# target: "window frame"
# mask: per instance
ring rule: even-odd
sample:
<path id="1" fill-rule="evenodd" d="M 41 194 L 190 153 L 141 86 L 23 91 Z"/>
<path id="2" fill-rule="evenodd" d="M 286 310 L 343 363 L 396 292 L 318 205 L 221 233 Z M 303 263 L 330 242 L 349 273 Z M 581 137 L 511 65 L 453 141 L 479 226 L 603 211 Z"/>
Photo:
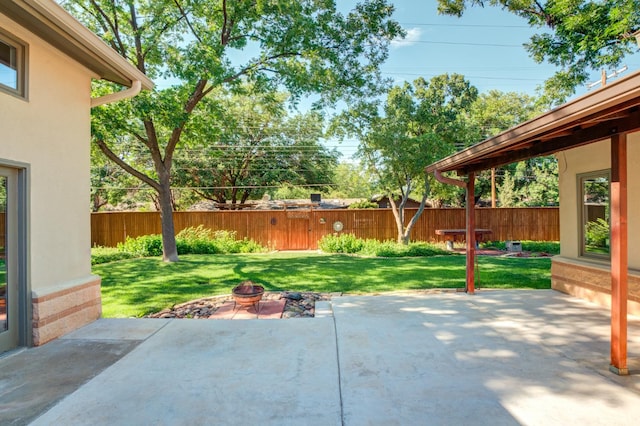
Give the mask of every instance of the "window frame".
<path id="1" fill-rule="evenodd" d="M 579 174 L 576 175 L 577 187 L 578 228 L 579 250 L 579 256 L 596 260 L 609 261 L 611 256 L 610 247 L 608 253 L 599 253 L 586 250 L 586 234 L 585 229 L 586 223 L 586 207 L 584 197 L 584 182 L 589 179 L 603 177 L 607 179 L 608 185 L 608 192 L 607 194 L 609 215 L 607 219 L 609 224 L 609 240 L 610 242 L 611 222 L 611 217 L 610 213 L 611 203 L 611 169 L 603 169 Z"/>
<path id="2" fill-rule="evenodd" d="M 5 85 L 0 82 L 0 92 L 8 94 L 24 100 L 28 99 L 27 81 L 28 69 L 28 45 L 20 39 L 6 32 L 4 29 L 0 28 L 0 41 L 16 50 L 16 88 Z"/>

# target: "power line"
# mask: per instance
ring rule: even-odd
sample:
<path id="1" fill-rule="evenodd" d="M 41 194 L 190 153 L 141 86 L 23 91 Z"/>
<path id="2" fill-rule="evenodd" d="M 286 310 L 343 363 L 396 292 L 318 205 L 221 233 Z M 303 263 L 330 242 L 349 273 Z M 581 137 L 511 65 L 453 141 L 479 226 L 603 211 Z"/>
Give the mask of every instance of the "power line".
<path id="1" fill-rule="evenodd" d="M 421 40 L 412 40 L 410 41 L 406 41 L 407 43 L 416 44 L 414 43 L 427 44 L 436 44 L 451 45 L 470 46 L 497 47 L 522 48 L 522 45 L 509 44 L 487 43 L 460 42 L 437 41 Z"/>
<path id="2" fill-rule="evenodd" d="M 400 25 L 407 26 L 424 26 L 447 27 L 471 27 L 494 28 L 530 28 L 530 26 L 524 25 L 506 25 L 484 24 L 455 24 L 433 23 L 419 23 L 403 22 L 399 22 Z"/>
<path id="3" fill-rule="evenodd" d="M 237 189 L 251 189 L 274 188 L 280 188 L 288 182 L 284 182 L 280 185 L 254 185 L 232 186 L 189 186 L 191 187 L 183 186 L 172 186 L 171 190 L 213 190 L 220 189 L 224 190 Z M 105 190 L 154 190 L 151 188 L 128 187 L 106 186 L 101 186 L 97 187 L 91 186 L 92 190 L 100 189 Z M 315 187 L 338 186 L 334 183 L 304 184 L 294 184 L 290 183 L 291 186 L 300 187 L 307 187 L 311 188 Z"/>
<path id="4" fill-rule="evenodd" d="M 479 76 L 463 75 L 467 79 L 485 79 L 490 80 L 513 81 L 530 81 L 541 82 L 545 79 L 520 78 L 514 77 L 491 77 Z M 420 76 L 435 76 L 438 74 L 419 73 L 421 74 L 415 73 L 393 72 L 381 72 L 381 74 L 388 75 L 397 75 Z"/>

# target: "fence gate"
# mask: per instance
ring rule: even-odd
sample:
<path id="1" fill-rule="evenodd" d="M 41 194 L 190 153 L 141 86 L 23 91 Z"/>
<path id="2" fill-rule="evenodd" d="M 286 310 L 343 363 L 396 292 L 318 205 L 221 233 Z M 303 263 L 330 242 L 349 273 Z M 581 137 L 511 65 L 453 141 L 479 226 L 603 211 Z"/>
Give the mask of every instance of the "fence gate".
<path id="1" fill-rule="evenodd" d="M 297 210 L 293 211 L 287 211 L 287 228 L 288 250 L 304 250 L 309 249 L 310 217 L 310 212 L 306 210 Z"/>

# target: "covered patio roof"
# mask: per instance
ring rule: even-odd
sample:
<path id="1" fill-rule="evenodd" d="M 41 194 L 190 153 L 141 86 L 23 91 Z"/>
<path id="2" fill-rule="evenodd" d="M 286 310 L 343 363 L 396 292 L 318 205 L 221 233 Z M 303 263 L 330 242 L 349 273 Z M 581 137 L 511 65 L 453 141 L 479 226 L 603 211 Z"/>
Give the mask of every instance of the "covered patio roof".
<path id="1" fill-rule="evenodd" d="M 429 173 L 436 171 L 444 172 L 456 171 L 460 176 L 534 157 L 549 155 L 553 153 L 609 138 L 614 134 L 632 132 L 640 129 L 640 70 L 624 78 L 619 79 L 548 112 L 430 165 L 425 169 Z"/>
<path id="2" fill-rule="evenodd" d="M 627 147 L 627 134 L 640 130 L 640 72 L 635 72 L 524 123 L 428 166 L 426 172 L 435 174 L 436 178 L 442 182 L 465 187 L 467 194 L 466 242 L 467 246 L 466 288 L 468 293 L 474 293 L 475 234 L 474 185 L 476 172 L 534 157 L 543 156 L 607 139 L 611 139 L 611 180 L 610 184 L 611 200 L 610 216 L 611 294 L 611 371 L 621 375 L 629 374 L 627 363 L 628 244 Z M 453 171 L 467 177 L 465 181 L 443 177 L 440 173 Z"/>

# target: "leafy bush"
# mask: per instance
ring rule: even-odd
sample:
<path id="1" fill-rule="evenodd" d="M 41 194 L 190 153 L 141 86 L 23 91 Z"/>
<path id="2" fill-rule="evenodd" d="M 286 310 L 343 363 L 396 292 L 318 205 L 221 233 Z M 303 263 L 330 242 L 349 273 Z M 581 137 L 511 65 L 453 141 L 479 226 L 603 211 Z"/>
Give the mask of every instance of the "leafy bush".
<path id="1" fill-rule="evenodd" d="M 91 264 L 94 265 L 112 262 L 131 258 L 136 257 L 132 254 L 127 252 L 120 251 L 118 248 L 108 247 L 93 247 L 91 250 Z"/>
<path id="2" fill-rule="evenodd" d="M 185 228 L 176 235 L 176 245 L 179 254 L 211 254 L 220 253 L 220 252 L 214 243 L 215 236 L 213 230 L 205 228 L 201 225 L 194 227 Z"/>
<path id="3" fill-rule="evenodd" d="M 118 250 L 129 253 L 136 257 L 141 257 L 162 256 L 162 240 L 161 235 L 155 234 L 153 235 L 148 235 L 140 236 L 135 238 L 127 237 L 124 243 L 119 243 L 117 246 Z"/>
<path id="4" fill-rule="evenodd" d="M 425 257 L 446 254 L 450 254 L 450 252 L 446 251 L 439 247 L 435 245 L 426 243 L 411 243 L 407 246 L 407 251 L 405 256 L 418 257 Z"/>
<path id="5" fill-rule="evenodd" d="M 560 243 L 555 241 L 521 241 L 522 250 L 526 252 L 539 253 L 556 254 L 560 254 Z M 502 241 L 490 241 L 488 242 L 480 243 L 480 246 L 484 248 L 489 248 L 499 250 L 506 250 L 506 242 Z"/>
<path id="6" fill-rule="evenodd" d="M 318 243 L 320 250 L 331 253 L 347 253 L 352 254 L 361 251 L 364 245 L 364 241 L 355 237 L 355 235 L 346 233 L 337 236 L 333 235 L 325 235 Z"/>
<path id="7" fill-rule="evenodd" d="M 601 218 L 599 218 L 595 221 L 591 221 L 586 224 L 585 237 L 585 243 L 590 246 L 597 247 L 606 247 L 608 238 L 610 234 L 608 221 Z"/>
<path id="8" fill-rule="evenodd" d="M 264 252 L 266 249 L 258 243 L 252 240 L 247 239 L 237 240 L 235 231 L 218 230 L 214 231 L 200 226 L 187 228 L 179 232 L 176 236 L 176 243 L 178 254 L 215 254 L 248 253 Z M 124 243 L 120 243 L 117 248 L 120 252 L 129 253 L 131 257 L 141 257 L 162 256 L 162 240 L 161 235 L 155 235 L 148 235 L 135 238 L 128 237 Z"/>
<path id="9" fill-rule="evenodd" d="M 525 251 L 542 253 L 555 254 L 560 254 L 560 243 L 551 241 L 522 241 L 523 250 Z"/>
<path id="10" fill-rule="evenodd" d="M 412 243 L 408 245 L 403 245 L 393 241 L 386 241 L 382 242 L 372 239 L 359 239 L 351 234 L 343 234 L 338 236 L 330 235 L 324 236 L 319 242 L 319 247 L 322 251 L 330 253 L 343 253 L 358 254 L 366 256 L 387 257 L 429 256 L 440 255 L 448 255 L 450 253 L 434 245 L 425 243 Z"/>
<path id="11" fill-rule="evenodd" d="M 361 201 L 355 202 L 349 205 L 348 209 L 373 209 L 378 208 L 378 205 L 375 203 L 367 200 L 363 200 Z"/>

